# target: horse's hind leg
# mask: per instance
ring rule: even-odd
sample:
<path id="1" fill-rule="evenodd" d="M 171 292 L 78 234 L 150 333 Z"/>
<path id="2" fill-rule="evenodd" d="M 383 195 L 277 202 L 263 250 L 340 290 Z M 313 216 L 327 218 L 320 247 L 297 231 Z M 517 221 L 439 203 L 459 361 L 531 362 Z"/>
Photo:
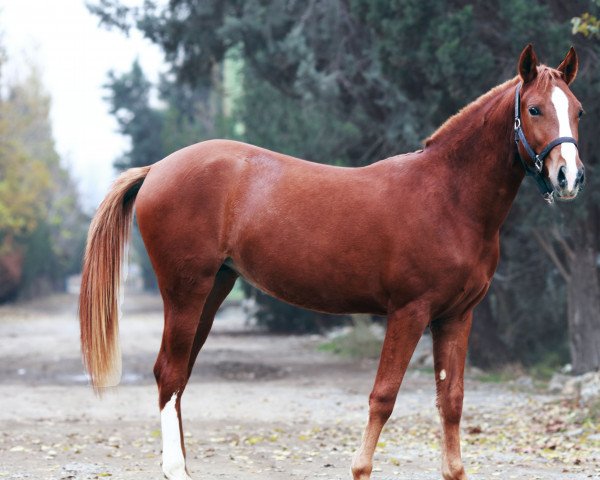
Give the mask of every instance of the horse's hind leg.
<path id="1" fill-rule="evenodd" d="M 189 377 L 189 364 L 193 351 L 195 339 L 204 305 L 211 291 L 218 266 L 215 266 L 212 274 L 208 274 L 209 268 L 199 269 L 182 267 L 178 272 L 167 275 L 159 275 L 159 282 L 163 299 L 165 320 L 161 347 L 154 368 L 154 372 L 159 392 L 159 406 L 161 410 L 161 422 L 163 445 L 163 471 L 168 480 L 190 480 L 185 464 L 185 451 L 183 439 L 180 401 Z M 197 271 L 207 272 L 196 278 Z"/>
<path id="2" fill-rule="evenodd" d="M 191 375 L 194 364 L 199 353 L 212 327 L 214 317 L 220 306 L 232 289 L 238 276 L 236 272 L 229 268 L 223 265 L 216 275 L 212 289 L 205 302 L 200 320 L 195 336 L 188 366 L 188 377 Z"/>
<path id="3" fill-rule="evenodd" d="M 436 379 L 437 403 L 443 428 L 442 451 L 442 472 L 444 480 L 467 480 L 461 457 L 459 428 L 462 411 L 464 387 L 464 370 L 467 351 L 468 338 L 472 321 L 472 313 L 470 312 L 460 317 L 433 322 L 431 328 L 434 351 L 434 363 Z"/>
<path id="4" fill-rule="evenodd" d="M 209 276 L 192 282 L 188 279 L 183 286 L 179 280 L 168 288 L 161 285 L 165 311 L 165 323 L 161 348 L 154 369 L 159 391 L 159 404 L 161 411 L 161 423 L 163 442 L 163 471 L 168 480 L 190 480 L 185 463 L 185 449 L 182 430 L 181 397 L 186 386 L 195 360 L 211 329 L 215 313 L 234 285 L 237 274 L 227 267 L 221 267 L 214 278 Z"/>

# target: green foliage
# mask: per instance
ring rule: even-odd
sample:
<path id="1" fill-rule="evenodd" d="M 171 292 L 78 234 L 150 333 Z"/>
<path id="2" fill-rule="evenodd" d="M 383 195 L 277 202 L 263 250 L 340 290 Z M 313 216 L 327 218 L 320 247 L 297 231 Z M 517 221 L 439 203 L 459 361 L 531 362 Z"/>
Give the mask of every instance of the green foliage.
<path id="1" fill-rule="evenodd" d="M 131 149 L 120 159 L 115 162 L 115 166 L 120 169 L 143 166 L 156 162 L 165 156 L 162 141 L 163 117 L 162 112 L 150 106 L 150 95 L 151 83 L 146 79 L 137 60 L 133 65 L 131 71 L 118 77 L 114 72 L 109 72 L 109 80 L 106 86 L 109 92 L 107 99 L 110 105 L 110 111 L 117 119 L 120 133 L 131 138 Z"/>
<path id="2" fill-rule="evenodd" d="M 289 98 L 265 82 L 248 73 L 244 78 L 243 92 L 235 113 L 245 127 L 244 140 L 273 150 L 284 151 L 290 155 L 299 156 L 319 162 L 337 165 L 347 164 L 347 160 L 343 154 L 345 146 L 352 145 L 356 148 L 360 133 L 353 123 L 340 120 L 323 106 L 313 100 Z"/>
<path id="3" fill-rule="evenodd" d="M 187 145 L 218 136 L 232 136 L 233 123 L 224 117 L 222 110 L 223 97 L 218 91 L 221 80 L 218 68 L 214 73 L 216 83 L 214 89 L 198 86 L 192 87 L 176 85 L 167 75 L 162 77 L 158 86 L 152 85 L 136 60 L 130 71 L 119 75 L 110 71 L 108 81 L 105 87 L 108 93 L 106 99 L 109 103 L 111 112 L 118 121 L 119 132 L 131 140 L 131 148 L 124 156 L 116 161 L 115 166 L 120 169 L 149 165 L 163 158 L 168 154 Z M 156 106 L 150 101 L 155 89 L 161 102 Z"/>
<path id="4" fill-rule="evenodd" d="M 42 218 L 34 230 L 22 240 L 25 251 L 23 270 L 22 287 L 23 293 L 30 294 L 41 294 L 48 293 L 54 289 L 54 282 L 62 279 L 62 272 L 64 275 L 64 270 L 60 268 L 59 257 L 53 254 L 53 249 L 51 231 L 50 227 Z"/>
<path id="5" fill-rule="evenodd" d="M 553 375 L 563 367 L 568 361 L 569 356 L 565 347 L 562 351 L 554 351 L 547 349 L 539 356 L 539 360 L 534 364 L 530 366 L 529 371 L 531 373 L 532 377 L 539 381 L 546 382 L 550 381 Z"/>
<path id="6" fill-rule="evenodd" d="M 477 380 L 481 382 L 490 383 L 506 384 L 507 382 L 515 380 L 521 372 L 520 369 L 510 365 L 496 370 L 491 370 L 476 376 Z"/>
<path id="7" fill-rule="evenodd" d="M 572 18 L 573 34 L 581 34 L 587 37 L 593 37 L 600 38 L 600 20 L 595 16 L 587 12 L 578 17 Z"/>
<path id="8" fill-rule="evenodd" d="M 346 333 L 333 338 L 327 342 L 319 346 L 319 350 L 334 353 L 343 356 L 354 358 L 378 358 L 381 352 L 383 339 L 374 334 L 372 327 L 372 322 L 369 316 L 361 315 L 352 315 L 353 325 L 352 329 Z"/>
<path id="9" fill-rule="evenodd" d="M 19 150 L 3 133 L 0 143 L 0 231 L 3 237 L 8 236 L 12 237 L 26 235 L 32 232 L 36 227 L 39 220 L 46 212 L 46 206 L 42 199 L 40 193 L 47 191 L 49 184 L 49 172 L 43 162 L 29 157 Z"/>
<path id="10" fill-rule="evenodd" d="M 590 11 L 585 12 L 578 16 L 572 18 L 571 21 L 573 35 L 581 34 L 585 37 L 599 39 L 600 37 L 600 19 L 598 19 L 598 11 L 600 8 L 600 0 L 592 0 L 589 5 Z"/>

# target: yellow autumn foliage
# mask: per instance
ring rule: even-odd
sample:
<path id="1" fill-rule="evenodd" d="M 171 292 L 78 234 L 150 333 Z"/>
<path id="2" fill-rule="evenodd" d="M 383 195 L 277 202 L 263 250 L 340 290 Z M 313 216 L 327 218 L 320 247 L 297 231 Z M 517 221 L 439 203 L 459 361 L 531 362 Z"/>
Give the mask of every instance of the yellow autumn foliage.
<path id="1" fill-rule="evenodd" d="M 50 185 L 50 178 L 48 169 L 43 162 L 29 157 L 19 150 L 18 146 L 1 141 L 0 146 L 0 233 L 13 237 L 27 234 L 34 230 L 39 219 L 45 215 L 46 207 L 45 201 L 46 193 Z"/>
<path id="2" fill-rule="evenodd" d="M 8 92 L 4 98 L 0 98 L 0 238 L 12 238 L 24 236 L 32 232 L 40 220 L 46 216 L 48 205 L 49 193 L 52 188 L 52 169 L 58 162 L 58 157 L 55 151 L 48 122 L 49 100 L 43 93 L 38 75 L 34 71 L 25 82 L 8 86 Z"/>

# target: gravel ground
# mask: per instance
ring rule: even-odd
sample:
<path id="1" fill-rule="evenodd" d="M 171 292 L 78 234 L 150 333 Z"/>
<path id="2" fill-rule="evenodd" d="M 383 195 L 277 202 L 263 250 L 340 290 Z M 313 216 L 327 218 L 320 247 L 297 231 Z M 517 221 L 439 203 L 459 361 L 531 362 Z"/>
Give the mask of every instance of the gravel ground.
<path id="1" fill-rule="evenodd" d="M 353 452 L 357 448 L 367 412 L 367 401 L 377 362 L 342 359 L 316 350 L 323 337 L 270 336 L 258 333 L 244 323 L 240 309 L 232 305 L 219 314 L 182 401 L 189 470 L 195 479 L 350 479 L 349 466 Z M 152 369 L 162 330 L 160 299 L 142 295 L 127 295 L 121 332 L 124 367 L 123 385 L 99 399 L 90 391 L 82 371 L 79 350 L 75 298 L 66 295 L 0 308 L 0 479 L 160 479 L 161 475 L 159 415 Z M 519 390 L 514 384 L 490 384 L 467 378 L 463 427 L 463 453 L 470 479 L 600 479 L 600 429 L 587 412 L 568 401 L 539 392 Z M 439 425 L 434 403 L 434 385 L 431 373 L 411 366 L 401 390 L 393 417 L 384 430 L 376 457 L 373 480 L 440 479 Z M 428 336 L 419 344 L 419 356 L 431 348 Z"/>

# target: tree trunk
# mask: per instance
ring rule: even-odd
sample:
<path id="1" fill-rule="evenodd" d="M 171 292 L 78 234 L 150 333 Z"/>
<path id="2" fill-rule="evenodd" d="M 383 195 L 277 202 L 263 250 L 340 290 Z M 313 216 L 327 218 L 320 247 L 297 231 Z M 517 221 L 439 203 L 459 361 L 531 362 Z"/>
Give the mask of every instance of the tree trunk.
<path id="1" fill-rule="evenodd" d="M 600 286 L 597 269 L 597 252 L 593 245 L 592 235 L 585 235 L 574 245 L 573 254 L 570 263 L 570 280 L 567 287 L 569 337 L 572 362 L 574 373 L 579 374 L 600 369 Z"/>
<path id="2" fill-rule="evenodd" d="M 0 242 L 0 303 L 12 299 L 17 295 L 23 275 L 23 263 L 24 261 L 23 248 L 16 243 L 11 236 L 7 236 Z"/>

